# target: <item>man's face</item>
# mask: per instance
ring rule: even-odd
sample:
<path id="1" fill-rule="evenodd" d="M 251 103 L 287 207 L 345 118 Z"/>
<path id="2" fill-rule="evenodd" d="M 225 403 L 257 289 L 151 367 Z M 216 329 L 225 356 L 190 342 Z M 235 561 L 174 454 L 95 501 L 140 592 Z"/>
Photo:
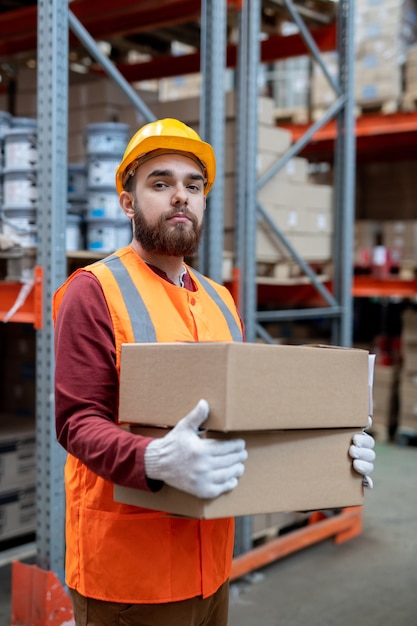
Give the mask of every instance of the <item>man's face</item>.
<path id="1" fill-rule="evenodd" d="M 196 253 L 201 235 L 203 223 L 203 215 L 206 203 L 204 192 L 204 180 L 202 172 L 198 165 L 191 159 L 181 155 L 166 154 L 156 157 L 139 166 L 135 176 L 134 201 L 134 236 L 146 251 L 169 256 L 188 256 Z"/>

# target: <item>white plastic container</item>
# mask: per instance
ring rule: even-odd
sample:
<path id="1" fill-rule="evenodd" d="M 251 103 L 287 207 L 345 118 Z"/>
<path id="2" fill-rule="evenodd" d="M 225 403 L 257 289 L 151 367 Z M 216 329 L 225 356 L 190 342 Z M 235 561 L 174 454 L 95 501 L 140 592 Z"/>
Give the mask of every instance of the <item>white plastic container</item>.
<path id="1" fill-rule="evenodd" d="M 37 235 L 36 214 L 36 210 L 25 208 L 18 208 L 8 209 L 4 208 L 1 214 L 2 231 L 5 236 L 21 246 L 25 248 L 32 248 L 37 246 Z"/>
<path id="2" fill-rule="evenodd" d="M 30 129 L 22 127 L 9 129 L 5 134 L 4 139 L 4 165 L 5 169 L 23 170 L 27 169 L 31 170 L 35 169 L 38 161 L 37 140 L 37 136 L 36 129 Z"/>
<path id="3" fill-rule="evenodd" d="M 86 143 L 86 148 L 87 154 L 106 154 L 117 155 L 122 157 L 131 134 L 130 126 L 126 124 L 113 122 L 107 123 L 97 123 L 89 124 L 85 127 Z"/>
<path id="4" fill-rule="evenodd" d="M 131 221 L 126 219 L 124 220 L 109 220 L 105 219 L 99 220 L 87 220 L 86 236 L 87 244 L 87 249 L 91 251 L 102 252 L 112 252 L 122 247 L 129 245 L 132 239 L 132 230 Z"/>
<path id="5" fill-rule="evenodd" d="M 5 111 L 0 111 L 0 140 L 4 138 L 4 136 L 8 130 L 11 126 L 12 122 L 12 115 Z"/>
<path id="6" fill-rule="evenodd" d="M 66 251 L 75 251 L 80 250 L 84 248 L 83 241 L 83 219 L 81 215 L 77 214 L 67 213 L 66 228 Z"/>
<path id="7" fill-rule="evenodd" d="M 121 160 L 121 157 L 114 155 L 97 154 L 95 155 L 89 155 L 88 159 L 87 170 L 88 172 L 87 179 L 88 190 L 106 187 L 115 187 L 115 176 L 116 170 Z"/>
<path id="8" fill-rule="evenodd" d="M 67 206 L 67 210 L 69 213 L 83 215 L 81 216 L 85 216 L 87 211 L 87 201 L 86 196 L 83 201 L 76 199 L 72 199 L 68 202 Z"/>
<path id="9" fill-rule="evenodd" d="M 80 200 L 84 200 L 87 192 L 87 168 L 86 164 L 82 163 L 74 163 L 68 165 L 68 200 L 74 200 L 78 199 Z"/>
<path id="10" fill-rule="evenodd" d="M 3 175 L 3 199 L 4 207 L 29 208 L 36 208 L 38 196 L 36 173 L 29 170 L 22 171 L 12 170 L 13 171 L 4 170 Z"/>
<path id="11" fill-rule="evenodd" d="M 18 116 L 12 118 L 12 127 L 15 128 L 36 129 L 37 127 L 37 119 L 35 118 L 30 118 Z"/>
<path id="12" fill-rule="evenodd" d="M 123 218 L 123 214 L 119 200 L 119 195 L 114 188 L 91 190 L 88 192 L 87 207 L 87 219 L 91 220 L 96 219 L 100 219 L 119 220 Z"/>

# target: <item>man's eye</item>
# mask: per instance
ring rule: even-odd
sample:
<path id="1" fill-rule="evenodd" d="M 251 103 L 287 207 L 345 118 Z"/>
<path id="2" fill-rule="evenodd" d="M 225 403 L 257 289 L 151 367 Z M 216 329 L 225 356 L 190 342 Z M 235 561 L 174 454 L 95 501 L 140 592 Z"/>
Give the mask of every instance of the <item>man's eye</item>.
<path id="1" fill-rule="evenodd" d="M 164 182 L 161 181 L 154 183 L 154 188 L 157 189 L 162 189 L 166 187 L 168 185 Z"/>

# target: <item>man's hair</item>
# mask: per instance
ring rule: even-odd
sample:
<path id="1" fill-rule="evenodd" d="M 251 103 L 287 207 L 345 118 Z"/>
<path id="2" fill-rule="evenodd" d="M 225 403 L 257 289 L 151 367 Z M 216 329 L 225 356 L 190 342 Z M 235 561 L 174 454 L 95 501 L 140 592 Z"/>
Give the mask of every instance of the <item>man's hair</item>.
<path id="1" fill-rule="evenodd" d="M 129 176 L 123 186 L 124 190 L 128 192 L 133 193 L 135 185 L 135 181 L 136 175 L 135 177 L 136 171 L 133 176 Z"/>

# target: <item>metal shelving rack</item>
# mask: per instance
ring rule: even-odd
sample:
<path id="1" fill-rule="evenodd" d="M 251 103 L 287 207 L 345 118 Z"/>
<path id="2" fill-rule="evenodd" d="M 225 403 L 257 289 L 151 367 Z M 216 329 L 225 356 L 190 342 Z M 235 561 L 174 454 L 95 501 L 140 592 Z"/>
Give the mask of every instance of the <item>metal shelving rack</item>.
<path id="1" fill-rule="evenodd" d="M 331 80 L 319 50 L 291 0 L 283 1 L 298 26 L 306 45 L 329 79 L 338 97 L 322 119 L 311 126 L 306 132 L 260 181 L 256 181 L 257 74 L 260 62 L 260 0 L 242 0 L 239 17 L 239 40 L 237 60 L 238 123 L 237 202 L 237 241 L 236 252 L 241 310 L 249 342 L 260 335 L 268 341 L 269 337 L 261 327 L 266 315 L 257 312 L 256 257 L 256 224 L 259 215 L 266 220 L 303 269 L 328 306 L 317 309 L 268 312 L 268 320 L 291 319 L 325 316 L 332 318 L 333 343 L 351 346 L 352 310 L 352 242 L 353 238 L 355 133 L 353 119 L 353 1 L 341 0 L 338 5 L 337 44 L 340 60 L 339 81 Z M 66 258 L 65 244 L 67 124 L 68 102 L 68 27 L 73 32 L 146 119 L 154 119 L 152 113 L 107 59 L 68 7 L 67 0 L 38 0 L 38 120 L 40 163 L 39 238 L 38 265 L 42 270 L 42 328 L 38 330 L 37 371 L 38 503 L 37 542 L 37 563 L 42 569 L 54 571 L 63 582 L 64 560 L 64 538 L 63 455 L 53 436 L 53 331 L 51 317 L 51 300 L 53 292 L 64 279 Z M 257 201 L 257 191 L 312 139 L 313 135 L 334 117 L 337 122 L 335 159 L 336 171 L 336 196 L 334 276 L 332 293 L 320 283 L 312 270 L 289 244 Z M 203 0 L 202 8 L 201 66 L 204 84 L 201 109 L 201 134 L 215 146 L 219 172 L 223 171 L 224 149 L 224 101 L 219 95 L 226 63 L 226 0 Z M 202 270 L 220 282 L 223 234 L 223 182 L 220 175 L 210 199 L 211 206 L 200 261 Z M 236 553 L 242 555 L 249 550 L 250 520 L 243 518 L 237 522 Z M 334 523 L 329 534 L 338 533 Z"/>

